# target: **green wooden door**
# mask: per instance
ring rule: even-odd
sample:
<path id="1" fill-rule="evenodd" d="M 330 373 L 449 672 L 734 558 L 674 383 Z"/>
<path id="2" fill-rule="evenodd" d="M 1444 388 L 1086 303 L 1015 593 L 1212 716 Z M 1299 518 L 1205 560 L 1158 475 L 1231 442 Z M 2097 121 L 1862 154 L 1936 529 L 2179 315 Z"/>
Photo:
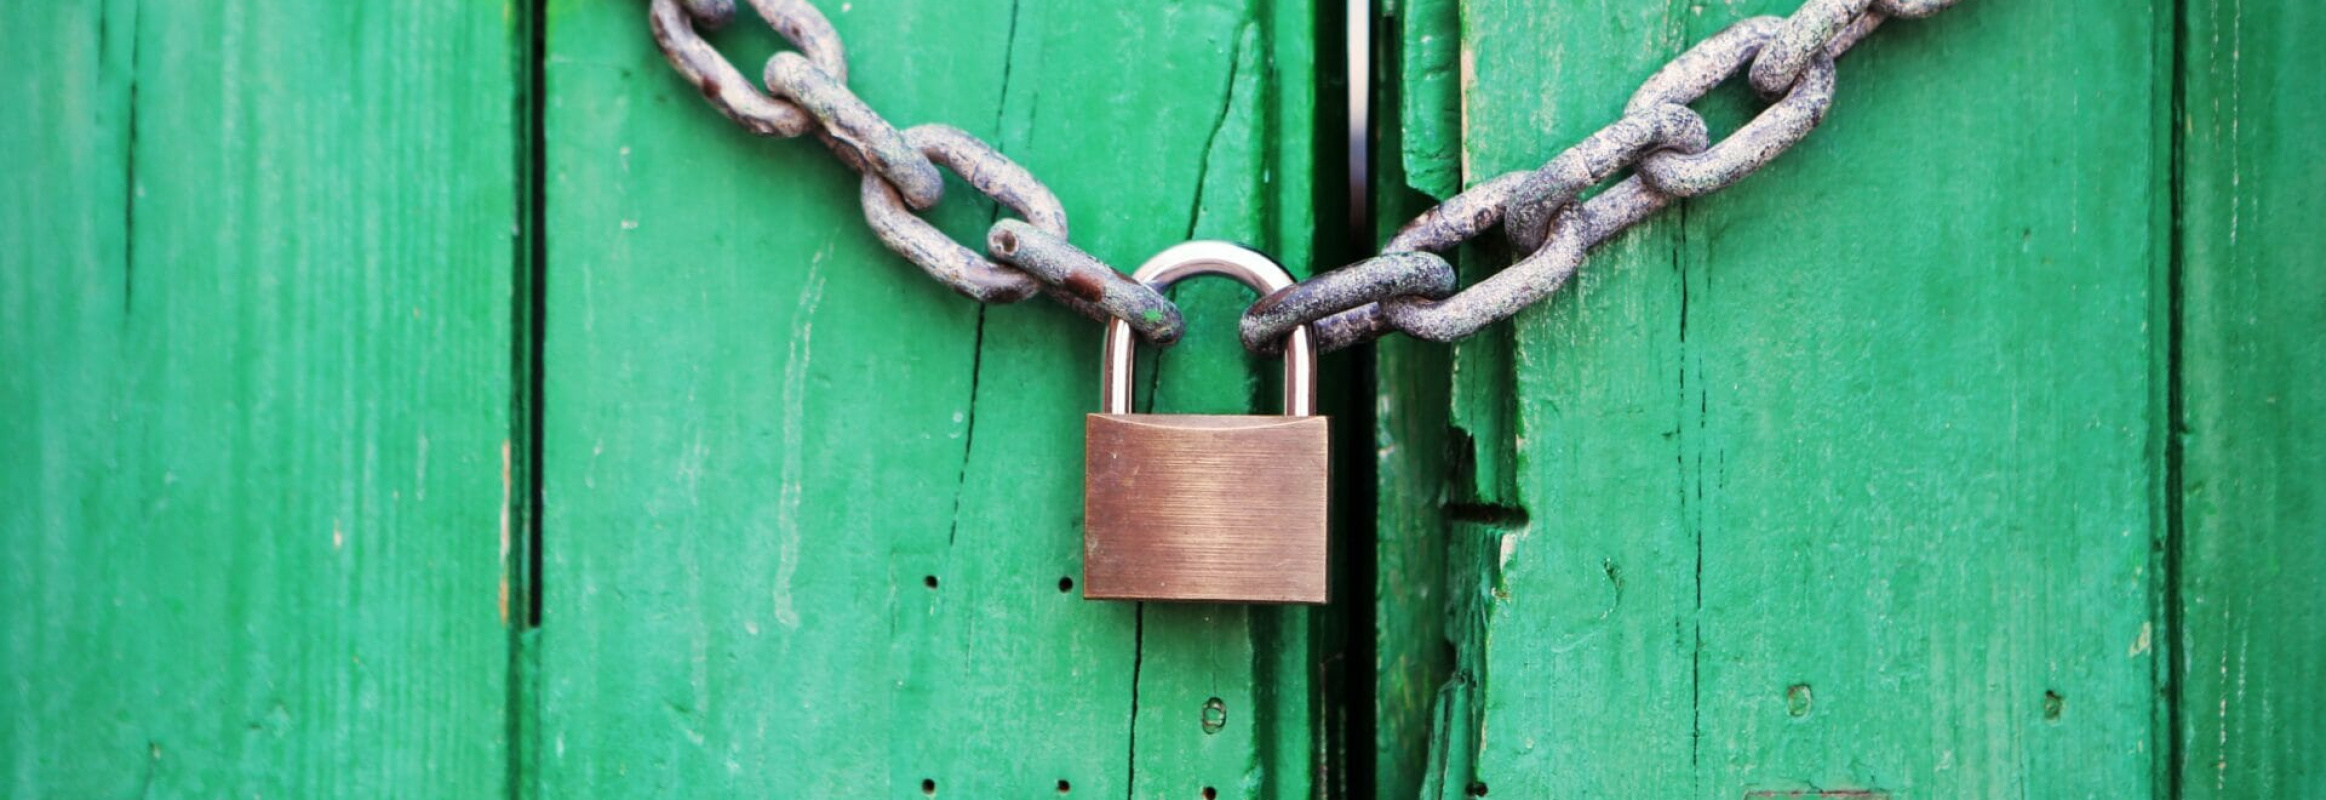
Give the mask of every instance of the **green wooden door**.
<path id="1" fill-rule="evenodd" d="M 1776 166 L 1612 243 L 1554 300 L 1453 348 L 1397 339 L 1326 362 L 1343 461 L 1338 602 L 1326 610 L 1087 603 L 1079 598 L 1080 416 L 1094 406 L 1099 328 L 1046 302 L 981 308 L 935 285 L 876 243 L 856 208 L 857 178 L 811 141 L 756 139 L 714 114 L 651 48 L 642 2 L 70 1 L 0 7 L 0 148 L 0 730 L 0 797 L 316 797 L 2250 797 L 2325 797 L 2326 695 L 2326 432 L 2326 280 L 2318 270 L 2326 104 L 2310 90 L 2326 9 L 2306 2 L 1987 0 L 1882 30 L 1844 61 L 1833 117 Z M 1341 228 L 1339 4 L 1276 0 L 1127 3 L 825 0 L 863 98 L 900 123 L 946 122 L 991 142 L 1057 190 L 1081 246 L 1119 266 L 1191 237 L 1247 241 L 1307 275 L 1375 243 Z M 1609 118 L 1655 65 L 1733 20 L 1795 3 L 1410 1 L 1375 4 L 1378 225 L 1388 228 L 1466 183 L 1537 164 Z M 1247 293 L 1205 282 L 1183 288 L 1190 338 L 1146 365 L 1157 411 L 1239 410 L 1270 393 L 1230 335 Z M 968 242 L 997 214 L 957 183 L 931 219 Z M 781 41 L 742 23 L 712 40 L 749 66 Z M 1728 89 L 1701 105 L 1723 130 L 1758 106 Z M 1491 246 L 1461 257 L 1471 279 L 1507 260 Z"/>
<path id="2" fill-rule="evenodd" d="M 2326 286 L 2314 266 L 2326 173 L 2300 153 L 2326 132 L 2318 97 L 2294 95 L 2326 16 L 2306 3 L 2091 3 L 1971 2 L 1926 21 L 1891 21 L 1843 60 L 1832 115 L 1807 142 L 1748 182 L 1678 207 L 1599 252 L 1563 296 L 1451 349 L 1398 341 L 1382 347 L 1379 777 L 1382 797 L 2286 797 L 2326 795 L 2326 776 L 2306 754 L 2326 733 L 2326 705 L 2314 679 L 2326 654 L 2318 570 L 2326 565 L 2326 484 L 2313 417 L 2326 408 Z M 1420 0 L 1404 5 L 1393 34 L 1404 138 L 1389 145 L 1387 203 L 1408 213 L 1463 184 L 1530 167 L 1614 117 L 1637 82 L 1690 44 L 1751 13 L 1790 13 L 1794 2 L 1611 4 Z M 1732 89 L 1704 103 L 1719 130 L 1759 107 Z"/>
<path id="3" fill-rule="evenodd" d="M 633 4 L 552 1 L 545 21 L 547 273 L 543 439 L 543 608 L 531 683 L 538 693 L 528 747 L 543 797 L 697 793 L 815 797 L 1251 796 L 1306 797 L 1314 781 L 1312 612 L 1298 609 L 1137 606 L 1079 598 L 1081 417 L 1096 400 L 1100 327 L 1046 301 L 981 309 L 882 249 L 856 206 L 858 178 L 811 141 L 756 140 L 711 111 L 650 45 Z M 902 124 L 942 120 L 990 142 L 1041 177 L 1063 200 L 1078 244 L 1114 264 L 1128 264 L 1191 236 L 1246 240 L 1304 266 L 1308 243 L 1313 19 L 1305 3 L 1228 1 L 1117 7 L 929 1 L 825 7 L 849 48 L 852 87 Z M 1246 293 L 1200 282 L 1181 294 L 1194 332 L 1156 366 L 1158 409 L 1241 409 L 1257 392 L 1232 333 Z M 962 241 L 978 242 L 995 211 L 958 184 L 932 218 Z M 766 32 L 724 39 L 742 63 L 756 63 L 779 42 Z M 1206 731 L 1207 705 L 1228 724 Z"/>
<path id="4" fill-rule="evenodd" d="M 184 3 L 8 3 L 0 17 L 9 45 L 0 58 L 0 153 L 0 471 L 0 795 L 14 798 L 391 796 L 438 786 L 459 797 L 493 793 L 509 770 L 507 581 L 512 325 L 511 236 L 518 204 L 511 45 L 518 31 L 500 9 L 474 3 L 312 4 L 260 0 Z"/>

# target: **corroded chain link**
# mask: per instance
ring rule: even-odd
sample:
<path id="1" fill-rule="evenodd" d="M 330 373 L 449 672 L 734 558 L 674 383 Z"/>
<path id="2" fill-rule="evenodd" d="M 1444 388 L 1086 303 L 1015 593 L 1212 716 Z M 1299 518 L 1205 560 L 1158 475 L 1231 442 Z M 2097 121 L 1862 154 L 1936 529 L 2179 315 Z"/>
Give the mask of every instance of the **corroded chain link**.
<path id="1" fill-rule="evenodd" d="M 1638 87 L 1621 117 L 1534 170 L 1501 175 L 1458 194 L 1408 223 L 1377 256 L 1272 293 L 1247 309 L 1239 332 L 1247 348 L 1273 354 L 1297 327 L 1310 325 L 1321 349 L 1333 350 L 1396 331 L 1439 342 L 1463 338 L 1551 295 L 1578 271 L 1591 249 L 1638 224 L 1676 199 L 1706 195 L 1748 177 L 1799 142 L 1822 122 L 1835 92 L 1834 60 L 1889 17 L 1926 18 L 1959 0 L 1808 0 L 1791 16 L 1744 19 L 1679 55 Z M 936 124 L 898 130 L 849 89 L 842 43 L 827 19 L 806 0 L 747 0 L 756 14 L 799 50 L 773 55 L 762 70 L 763 92 L 698 35 L 696 26 L 716 28 L 733 18 L 734 0 L 650 0 L 653 36 L 667 59 L 721 113 L 758 135 L 790 138 L 812 133 L 863 178 L 859 197 L 867 220 L 882 243 L 953 289 L 981 302 L 1007 303 L 1041 292 L 1094 319 L 1122 319 L 1151 343 L 1169 344 L 1185 327 L 1180 312 L 1168 299 L 1067 242 L 1067 218 L 1057 198 L 1029 172 L 965 131 Z M 952 240 L 916 215 L 942 201 L 942 168 L 1020 217 L 992 224 L 982 253 Z M 1691 104 L 1740 72 L 1773 104 L 1717 144 Z M 1498 225 L 1525 258 L 1464 291 L 1441 253 Z M 1585 201 L 1581 195 L 1629 169 L 1632 175 Z"/>
<path id="2" fill-rule="evenodd" d="M 1504 174 L 1465 190 L 1412 220 L 1384 246 L 1383 255 L 1329 272 L 1263 297 L 1246 311 L 1239 333 L 1247 349 L 1276 353 L 1289 332 L 1307 324 L 1321 350 L 1334 350 L 1397 331 L 1437 342 L 1460 339 L 1523 310 L 1555 292 L 1578 271 L 1590 250 L 1643 221 L 1675 199 L 1707 195 L 1749 176 L 1795 145 L 1822 121 L 1833 100 L 1836 59 L 1889 17 L 1924 18 L 1946 9 L 1959 0 L 1809 0 L 1790 17 L 1755 17 L 1738 22 L 1679 55 L 1639 86 L 1619 118 L 1535 170 Z M 1777 98 L 1760 115 L 1718 143 L 1710 143 L 1705 121 L 1687 106 L 1742 70 L 1762 95 Z M 1499 225 L 1523 259 L 1460 292 L 1453 267 L 1438 254 Z M 1585 201 L 1578 198 L 1627 169 L 1633 174 Z"/>
<path id="3" fill-rule="evenodd" d="M 987 304 L 1014 302 L 1041 292 L 1096 320 L 1122 319 L 1147 341 L 1166 345 L 1179 339 L 1185 327 L 1179 309 L 1159 292 L 1134 280 L 1067 242 L 1067 216 L 1055 195 L 1024 168 L 964 131 L 943 125 L 925 125 L 899 130 L 848 88 L 846 62 L 839 37 L 826 18 L 806 0 L 747 0 L 751 10 L 799 50 L 774 54 L 762 70 L 763 92 L 697 33 L 697 26 L 716 29 L 735 16 L 734 0 L 651 0 L 650 21 L 654 40 L 676 71 L 693 83 L 712 106 L 754 134 L 786 139 L 812 133 L 844 163 L 863 174 L 859 198 L 867 221 L 883 244 L 960 293 Z M 994 222 L 981 253 L 952 240 L 915 214 L 940 203 L 945 187 L 940 166 L 1021 218 Z"/>

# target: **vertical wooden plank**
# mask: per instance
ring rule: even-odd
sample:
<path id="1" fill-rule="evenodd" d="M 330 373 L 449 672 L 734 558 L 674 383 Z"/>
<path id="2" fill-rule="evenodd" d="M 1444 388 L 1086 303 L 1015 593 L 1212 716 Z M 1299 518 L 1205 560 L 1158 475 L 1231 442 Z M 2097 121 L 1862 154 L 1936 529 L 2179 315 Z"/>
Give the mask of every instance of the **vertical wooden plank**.
<path id="1" fill-rule="evenodd" d="M 1095 404 L 1099 327 L 1045 301 L 979 309 L 878 246 L 859 218 L 856 178 L 811 141 L 756 141 L 713 114 L 650 48 L 642 7 L 554 1 L 548 9 L 549 246 L 541 756 L 532 768 L 546 796 L 720 791 L 861 797 L 1189 794 L 1210 785 L 1224 797 L 1304 793 L 1311 756 L 1305 612 L 1140 608 L 1079 599 L 1080 417 Z M 1120 6 L 923 2 L 820 4 L 848 44 L 852 88 L 900 125 L 942 121 L 988 140 L 1043 178 L 1065 202 L 1078 244 L 1124 269 L 1191 234 L 1232 235 L 1281 252 L 1306 245 L 1305 215 L 1269 201 L 1306 188 L 1306 99 L 1270 105 L 1274 92 L 1307 83 L 1298 3 L 1204 2 Z M 1197 329 L 1162 365 L 1159 408 L 1243 404 L 1257 385 L 1231 343 L 1244 293 L 1199 283 L 1182 293 Z M 956 181 L 932 218 L 958 238 L 977 243 L 995 211 Z M 780 43 L 748 22 L 715 37 L 740 64 L 755 65 Z M 1211 697 L 1229 714 L 1217 734 L 1201 730 Z"/>
<path id="2" fill-rule="evenodd" d="M 502 587 L 514 184 L 508 21 L 496 6 L 454 2 L 313 6 L 255 0 L 199 4 L 35 3 L 0 11 L 11 37 L 1 138 L 29 169 L 27 180 L 9 182 L 0 239 L 0 400 L 11 461 L 0 477 L 7 605 L 0 612 L 0 741 L 9 796 L 493 796 L 504 783 L 506 633 L 496 600 Z"/>
<path id="3" fill-rule="evenodd" d="M 922 627 L 939 598 L 967 583 L 928 556 L 951 535 L 953 488 L 961 479 L 976 342 L 977 308 L 923 284 L 862 231 L 854 204 L 856 179 L 812 143 L 755 140 L 711 112 L 651 47 L 642 4 L 550 3 L 546 10 L 547 328 L 544 395 L 543 627 L 537 639 L 541 689 L 539 748 L 531 768 L 545 798 L 762 790 L 797 796 L 901 796 L 928 775 L 887 758 L 891 725 L 912 703 L 879 690 L 934 671 L 886 633 Z M 851 38 L 855 86 L 875 102 L 923 77 L 929 113 L 989 129 L 1004 56 L 911 73 L 865 69 L 868 43 Z M 987 43 L 1007 32 L 1007 17 L 985 10 L 926 19 L 940 41 Z M 778 44 L 747 12 L 721 38 L 747 73 Z M 976 209 L 951 202 L 937 214 L 957 231 Z M 832 13 L 845 36 L 854 19 Z"/>
<path id="4" fill-rule="evenodd" d="M 2151 784 L 2157 485 L 2153 263 L 2157 169 L 2155 13 L 2142 6 L 1971 2 L 1932 20 L 1889 25 L 1844 62 L 1833 116 L 1805 144 L 1744 184 L 1676 209 L 1600 252 L 1564 294 L 1454 352 L 1454 419 L 1473 520 L 1450 531 L 1458 678 L 1442 700 L 1433 796 L 1733 796 L 1843 790 L 1902 796 L 2142 796 Z M 1747 14 L 1792 12 L 1793 1 L 1625 6 L 1467 1 L 1462 14 L 1465 180 L 1533 166 L 1613 117 L 1637 82 L 1677 51 Z M 1733 127 L 1754 106 L 1732 87 L 1703 105 L 1718 131 Z"/>
<path id="5" fill-rule="evenodd" d="M 1969 3 L 1919 24 L 1899 22 L 1849 58 L 1833 117 L 1814 141 L 1746 186 L 1686 209 L 1683 403 L 1697 407 L 1679 433 L 1693 488 L 1682 502 L 1700 547 L 1699 774 L 1704 791 L 1862 788 L 1928 796 L 2135 797 L 2153 793 L 2157 571 L 2160 405 L 2153 384 L 2161 292 L 2160 179 L 2160 16 L 2144 4 Z M 1789 13 L 1795 3 L 1769 2 L 1758 10 Z"/>
<path id="6" fill-rule="evenodd" d="M 2312 3 L 2257 3 L 2211 0 L 2183 5 L 2179 337 L 2180 537 L 2179 795 L 2188 799 L 2326 796 L 2326 772 L 2315 756 L 2326 744 L 2326 643 L 2326 596 L 2318 588 L 2326 567 L 2326 390 L 2326 284 L 2315 255 L 2325 249 L 2326 171 L 2315 155 L 2326 130 L 2326 101 L 2303 87 L 2325 68 L 2326 8 Z"/>
<path id="7" fill-rule="evenodd" d="M 1421 790 L 1430 767 L 1432 734 L 1445 729 L 1433 721 L 1441 692 L 1450 690 L 1454 659 L 1447 631 L 1445 502 L 1447 489 L 1461 481 L 1449 475 L 1449 383 L 1445 346 L 1395 336 L 1376 343 L 1376 514 L 1374 610 L 1375 661 L 1373 798 L 1413 798 Z M 1377 135 L 1373 180 L 1376 224 L 1369 242 L 1384 242 L 1400 224 L 1459 189 L 1459 1 L 1421 0 L 1381 9 L 1375 41 L 1380 65 L 1374 91 Z"/>
<path id="8" fill-rule="evenodd" d="M 1514 326 L 1502 326 L 1453 348 L 1453 481 L 1447 497 L 1496 514 L 1448 528 L 1448 591 L 1457 679 L 1440 695 L 1426 797 L 1461 798 L 1482 787 L 1499 796 L 1663 796 L 1691 794 L 1692 665 L 1685 627 L 1693 599 L 1693 547 L 1679 516 L 1680 476 L 1672 430 L 1681 403 L 1673 381 L 1679 373 L 1675 217 L 1667 217 L 1604 248 L 1577 283 Z M 1462 173 L 1471 184 L 1511 169 L 1531 168 L 1614 117 L 1633 87 L 1686 43 L 1685 10 L 1669 4 L 1473 3 L 1461 4 L 1458 70 Z M 1462 265 L 1474 281 L 1496 257 L 1490 245 Z M 1513 327 L 1529 367 L 1514 370 Z"/>
<path id="9" fill-rule="evenodd" d="M 127 722 L 134 706 L 110 681 L 82 678 L 92 666 L 118 661 L 122 645 L 83 634 L 105 607 L 87 604 L 83 592 L 104 586 L 105 563 L 84 561 L 113 513 L 100 504 L 112 451 L 110 398 L 115 397 L 128 267 L 127 163 L 136 16 L 129 2 L 14 4 L 0 10 L 0 26 L 15 33 L 16 45 L 0 50 L 0 101 L 16 110 L 0 119 L 0 150 L 13 154 L 10 179 L 0 182 L 0 419 L 0 557 L 0 753 L 0 795 L 35 796 L 48 793 L 121 796 L 137 791 L 152 755 L 139 752 L 145 741 Z"/>

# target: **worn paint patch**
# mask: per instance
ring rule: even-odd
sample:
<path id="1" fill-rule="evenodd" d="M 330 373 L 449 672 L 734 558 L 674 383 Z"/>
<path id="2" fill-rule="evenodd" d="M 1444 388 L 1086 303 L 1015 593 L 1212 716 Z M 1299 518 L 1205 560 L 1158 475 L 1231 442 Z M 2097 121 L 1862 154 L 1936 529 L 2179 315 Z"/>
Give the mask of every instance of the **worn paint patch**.
<path id="1" fill-rule="evenodd" d="M 1436 737 L 1441 797 L 1475 774 L 1509 796 L 1667 796 L 1676 785 L 1737 797 L 1881 796 L 1874 778 L 1930 796 L 2116 796 L 2154 793 L 2155 649 L 2124 659 L 2157 596 L 2154 574 L 2127 579 L 2120 565 L 2154 562 L 2147 542 L 2117 532 L 2157 530 L 2154 471 L 2156 283 L 2136 266 L 2150 260 L 2157 142 L 2156 97 L 2109 87 L 2155 85 L 2156 10 L 2059 0 L 2025 0 L 1888 25 L 1840 66 L 1833 124 L 1750 180 L 1612 238 L 1559 294 L 1452 347 L 1453 434 L 1397 448 L 1477 455 L 1442 471 L 1451 485 L 1383 495 L 1385 504 L 1471 495 L 1537 511 L 1522 553 L 1501 574 L 1515 602 L 1488 605 L 1476 629 L 1457 611 L 1448 628 L 1456 670 L 1479 676 L 1482 718 Z M 1576 4 L 1462 0 L 1462 142 L 1471 180 L 1540 165 L 1614 117 L 1634 88 L 1682 49 L 1750 15 L 1795 11 L 1789 0 L 1702 4 Z M 1692 106 L 1725 132 L 1765 108 L 1731 84 Z M 2074 719 L 2030 738 L 2047 685 L 2075 700 Z M 1445 570 L 1468 592 L 1501 561 L 1491 543 Z M 1461 253 L 1468 282 L 1510 273 L 1504 252 Z M 1622 602 L 1594 629 L 1609 583 L 1592 573 L 1603 562 L 1623 565 Z M 1384 528 L 1381 562 L 1412 558 L 1414 534 Z M 2029 113 L 2025 96 L 2077 96 L 2075 109 Z M 2035 32 L 2056 23 L 2092 33 L 2064 46 Z M 1430 384 L 1403 374 L 1384 391 L 1426 398 Z M 2011 66 L 1960 56 L 1981 51 L 2028 55 Z M 1898 214 L 1916 204 L 1943 203 L 1949 215 Z M 2132 166 L 2116 172 L 2075 169 L 2103 158 Z M 2079 314 L 2047 313 L 2070 297 Z"/>
<path id="2" fill-rule="evenodd" d="M 501 468 L 501 496 L 498 521 L 499 544 L 498 555 L 499 576 L 497 582 L 497 612 L 499 621 L 506 626 L 511 617 L 511 577 L 513 568 L 510 559 L 513 543 L 512 521 L 514 496 L 513 479 L 513 455 L 512 440 L 504 438 L 500 445 Z"/>
<path id="3" fill-rule="evenodd" d="M 772 612 L 777 622 L 787 628 L 798 629 L 800 622 L 791 585 L 799 569 L 802 535 L 799 517 L 806 479 L 804 461 L 806 444 L 803 423 L 808 395 L 807 377 L 812 354 L 815 312 L 821 301 L 825 283 L 823 271 L 831 252 L 827 247 L 811 259 L 807 277 L 792 314 L 794 328 L 783 369 L 780 423 L 783 431 L 776 527 L 778 542 L 776 569 L 771 589 Z"/>

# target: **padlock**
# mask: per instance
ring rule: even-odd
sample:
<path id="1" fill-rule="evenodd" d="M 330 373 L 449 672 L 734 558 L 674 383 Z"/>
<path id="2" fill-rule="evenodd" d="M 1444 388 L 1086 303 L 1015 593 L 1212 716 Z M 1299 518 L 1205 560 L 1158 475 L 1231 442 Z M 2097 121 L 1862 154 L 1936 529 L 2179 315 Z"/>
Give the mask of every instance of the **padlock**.
<path id="1" fill-rule="evenodd" d="M 1104 349 L 1101 412 L 1086 415 L 1084 594 L 1085 599 L 1318 604 L 1328 601 L 1329 421 L 1314 414 L 1316 351 L 1304 326 L 1286 340 L 1283 416 L 1131 414 L 1135 341 L 1129 324 L 1116 319 L 1108 324 Z M 1265 255 L 1225 242 L 1191 242 L 1169 248 L 1142 265 L 1132 277 L 1160 290 L 1186 277 L 1209 274 L 1230 276 L 1265 295 L 1292 283 L 1289 275 Z"/>

